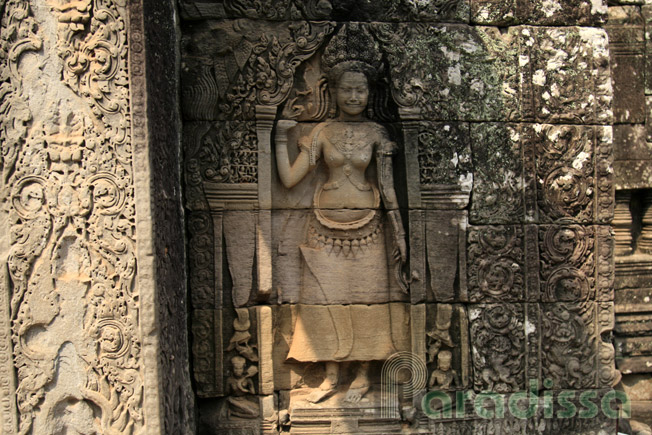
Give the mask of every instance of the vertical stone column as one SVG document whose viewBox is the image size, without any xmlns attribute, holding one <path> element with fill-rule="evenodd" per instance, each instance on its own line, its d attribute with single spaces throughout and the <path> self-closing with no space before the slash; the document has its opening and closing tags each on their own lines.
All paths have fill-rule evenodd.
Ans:
<svg viewBox="0 0 652 435">
<path fill-rule="evenodd" d="M 639 252 L 640 251 L 647 254 L 652 254 L 652 192 L 648 191 L 643 200 L 643 208 L 644 212 L 642 220 L 642 229 L 637 244 Z"/>
<path fill-rule="evenodd" d="M 615 235 L 615 255 L 627 255 L 632 253 L 632 244 L 633 240 L 632 231 L 632 217 L 630 209 L 631 193 L 630 191 L 616 191 L 616 200 L 613 223 Z"/>
<path fill-rule="evenodd" d="M 3 52 L 1 57 L 2 117 L 1 141 L 3 146 L 2 179 L 0 183 L 3 267 L 0 319 L 3 335 L 0 375 L 3 433 L 41 434 L 54 433 L 191 433 L 193 429 L 193 401 L 188 373 L 183 230 L 180 199 L 176 40 L 173 2 L 87 0 L 79 2 L 11 1 L 3 3 L 0 32 Z"/>
</svg>

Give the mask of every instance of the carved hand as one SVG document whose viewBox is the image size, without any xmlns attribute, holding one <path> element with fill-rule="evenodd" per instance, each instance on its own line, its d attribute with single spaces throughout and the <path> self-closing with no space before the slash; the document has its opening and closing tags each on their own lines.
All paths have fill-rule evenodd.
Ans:
<svg viewBox="0 0 652 435">
<path fill-rule="evenodd" d="M 398 237 L 396 242 L 397 244 L 398 252 L 398 256 L 397 260 L 400 258 L 401 263 L 404 264 L 407 262 L 407 247 L 405 237 Z"/>
</svg>

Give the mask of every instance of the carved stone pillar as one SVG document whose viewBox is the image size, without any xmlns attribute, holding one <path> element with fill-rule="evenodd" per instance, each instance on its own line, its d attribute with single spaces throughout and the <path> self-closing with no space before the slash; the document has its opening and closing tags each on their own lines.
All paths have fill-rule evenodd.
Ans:
<svg viewBox="0 0 652 435">
<path fill-rule="evenodd" d="M 10 0 L 2 3 L 0 71 L 2 94 L 2 162 L 0 227 L 2 254 L 0 272 L 0 342 L 0 418 L 3 434 L 104 433 L 186 434 L 194 431 L 193 396 L 189 379 L 187 348 L 185 254 L 180 196 L 178 87 L 173 1 L 84 0 L 80 1 Z"/>
<path fill-rule="evenodd" d="M 616 192 L 616 201 L 613 224 L 615 235 L 615 255 L 624 256 L 632 253 L 632 244 L 633 240 L 632 231 L 632 217 L 630 209 L 631 191 L 620 190 Z"/>
<path fill-rule="evenodd" d="M 643 208 L 644 212 L 642 220 L 642 230 L 637 245 L 640 252 L 648 254 L 652 254 L 652 190 L 647 192 L 646 193 L 643 202 Z"/>
</svg>

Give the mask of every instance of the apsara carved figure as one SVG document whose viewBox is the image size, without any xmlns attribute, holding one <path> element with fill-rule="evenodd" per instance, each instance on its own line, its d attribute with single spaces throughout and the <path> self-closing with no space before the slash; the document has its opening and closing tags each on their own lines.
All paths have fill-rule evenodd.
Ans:
<svg viewBox="0 0 652 435">
<path fill-rule="evenodd" d="M 369 389 L 369 361 L 386 359 L 398 350 L 392 337 L 392 324 L 398 315 L 390 305 L 390 281 L 398 282 L 403 290 L 408 291 L 401 270 L 407 259 L 405 233 L 398 207 L 392 172 L 392 157 L 397 148 L 385 128 L 366 116 L 373 83 L 382 65 L 379 50 L 371 35 L 362 27 L 350 25 L 341 28 L 329 43 L 322 57 L 322 67 L 328 75 L 331 102 L 330 119 L 315 126 L 310 134 L 299 139 L 300 153 L 292 164 L 289 159 L 287 147 L 288 130 L 296 125 L 296 121 L 280 120 L 277 125 L 276 153 L 279 176 L 285 188 L 292 188 L 310 172 L 325 167 L 327 181 L 316 189 L 305 243 L 300 246 L 303 264 L 299 312 L 288 357 L 299 362 L 326 362 L 326 376 L 321 386 L 308 397 L 308 401 L 317 402 L 334 393 L 340 380 L 340 363 L 346 361 L 360 361 L 356 375 L 347 392 L 346 401 L 358 402 Z M 388 245 L 393 246 L 389 255 Z"/>
</svg>

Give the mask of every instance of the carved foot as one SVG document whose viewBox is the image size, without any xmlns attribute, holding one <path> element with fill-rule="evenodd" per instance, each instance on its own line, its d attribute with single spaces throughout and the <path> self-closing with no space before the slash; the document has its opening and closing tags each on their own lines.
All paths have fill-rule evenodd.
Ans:
<svg viewBox="0 0 652 435">
<path fill-rule="evenodd" d="M 368 364 L 363 364 L 360 368 L 358 373 L 355 379 L 351 384 L 346 396 L 345 401 L 352 403 L 358 403 L 367 392 L 370 386 L 370 382 L 368 376 Z"/>
<path fill-rule="evenodd" d="M 369 385 L 364 387 L 358 388 L 350 388 L 347 392 L 345 400 L 346 401 L 350 403 L 358 403 L 366 393 L 369 389 Z"/>
<path fill-rule="evenodd" d="M 323 400 L 335 392 L 338 384 L 339 372 L 339 367 L 334 363 L 326 363 L 326 376 L 319 388 L 312 392 L 306 399 L 308 401 L 312 403 L 316 403 Z"/>
<path fill-rule="evenodd" d="M 325 399 L 331 395 L 336 391 L 336 387 L 329 390 L 323 390 L 319 388 L 310 393 L 306 399 L 308 402 L 313 403 L 317 403 Z"/>
</svg>

